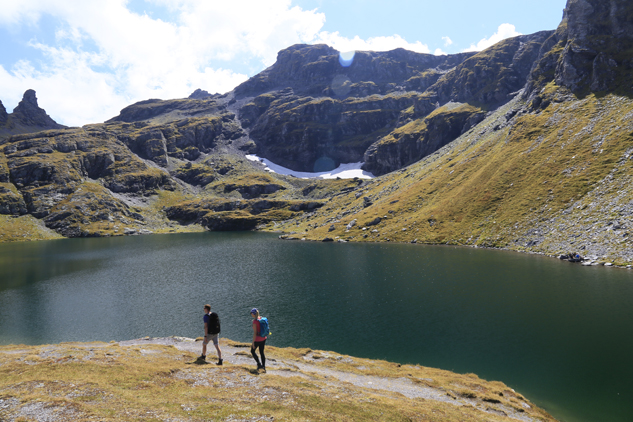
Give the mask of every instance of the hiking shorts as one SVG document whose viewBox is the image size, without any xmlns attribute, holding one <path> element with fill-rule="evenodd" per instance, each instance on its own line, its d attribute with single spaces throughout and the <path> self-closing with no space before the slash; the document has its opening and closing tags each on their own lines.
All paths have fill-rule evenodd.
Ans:
<svg viewBox="0 0 633 422">
<path fill-rule="evenodd" d="M 219 334 L 208 334 L 204 336 L 203 344 L 207 344 L 212 340 L 214 345 L 219 345 Z"/>
</svg>

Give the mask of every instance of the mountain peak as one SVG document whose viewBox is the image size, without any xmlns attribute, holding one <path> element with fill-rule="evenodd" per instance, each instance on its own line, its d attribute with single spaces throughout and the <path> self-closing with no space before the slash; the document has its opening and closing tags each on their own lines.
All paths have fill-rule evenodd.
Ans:
<svg viewBox="0 0 633 422">
<path fill-rule="evenodd" d="M 24 94 L 22 99 L 18 105 L 13 111 L 12 118 L 23 125 L 47 129 L 57 129 L 65 127 L 58 124 L 48 115 L 44 109 L 40 108 L 37 101 L 36 92 L 29 88 Z"/>
<path fill-rule="evenodd" d="M 8 119 L 8 115 L 4 106 L 0 100 L 0 125 L 5 125 Z"/>
<path fill-rule="evenodd" d="M 579 42 L 588 41 L 593 36 L 610 36 L 620 38 L 631 38 L 633 35 L 633 4 L 628 0 L 612 0 L 608 1 L 600 0 L 568 0 L 563 17 L 563 25 L 567 27 L 568 36 L 570 40 L 575 40 Z"/>
<path fill-rule="evenodd" d="M 633 60 L 630 55 L 633 50 L 633 3 L 629 0 L 568 0 L 564 12 L 562 21 L 557 30 L 543 46 L 541 57 L 534 67 L 526 92 L 526 98 L 535 98 L 540 90 L 549 82 L 555 81 L 556 85 L 565 87 L 575 94 L 581 96 L 594 92 L 613 92 L 630 97 L 633 93 L 633 87 L 630 82 L 633 75 Z"/>
</svg>

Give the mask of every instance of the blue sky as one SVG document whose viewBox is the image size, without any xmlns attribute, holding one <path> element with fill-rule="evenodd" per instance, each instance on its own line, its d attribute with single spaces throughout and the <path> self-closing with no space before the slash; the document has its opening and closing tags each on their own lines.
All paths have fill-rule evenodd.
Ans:
<svg viewBox="0 0 633 422">
<path fill-rule="evenodd" d="M 59 123 L 76 126 L 103 121 L 118 114 L 119 110 L 134 102 L 150 98 L 183 98 L 199 87 L 210 92 L 226 92 L 273 63 L 279 50 L 297 43 L 326 43 L 341 51 L 358 50 L 388 50 L 401 47 L 427 54 L 450 54 L 483 49 L 504 38 L 557 28 L 567 0 L 444 0 L 440 1 L 416 0 L 229 0 L 18 0 L 4 3 L 0 11 L 0 99 L 9 113 L 17 105 L 26 89 L 35 89 L 41 106 Z"/>
</svg>

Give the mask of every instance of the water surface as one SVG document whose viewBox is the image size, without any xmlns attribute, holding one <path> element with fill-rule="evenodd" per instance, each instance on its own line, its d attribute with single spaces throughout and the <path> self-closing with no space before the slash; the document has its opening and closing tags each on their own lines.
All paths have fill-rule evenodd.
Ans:
<svg viewBox="0 0 633 422">
<path fill-rule="evenodd" d="M 271 345 L 331 350 L 346 354 L 435 367 L 462 373 L 473 372 L 486 379 L 504 381 L 564 422 L 630 421 L 633 414 L 633 341 L 630 336 L 633 325 L 633 275 L 627 270 L 566 264 L 553 259 L 509 252 L 456 247 L 388 244 L 344 244 L 279 241 L 272 235 L 257 233 L 200 233 L 93 239 L 72 239 L 0 245 L 0 344 L 39 344 L 65 341 L 120 340 L 149 336 L 200 336 L 202 332 L 202 306 L 209 302 L 222 319 L 222 336 L 246 342 L 251 338 L 249 310 L 256 305 L 271 322 Z"/>
</svg>

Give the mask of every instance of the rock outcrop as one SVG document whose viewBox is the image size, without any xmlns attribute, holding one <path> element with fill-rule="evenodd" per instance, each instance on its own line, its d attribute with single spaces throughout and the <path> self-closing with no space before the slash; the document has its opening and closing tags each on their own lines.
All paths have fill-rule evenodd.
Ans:
<svg viewBox="0 0 633 422">
<path fill-rule="evenodd" d="M 373 52 L 359 51 L 354 53 L 353 58 L 345 61 L 337 50 L 326 45 L 295 45 L 279 52 L 275 64 L 237 87 L 234 92 L 237 98 L 258 96 L 263 93 L 291 87 L 296 94 L 311 96 L 327 96 L 341 98 L 358 95 L 385 94 L 396 91 L 403 91 L 407 85 L 410 89 L 421 89 L 475 53 L 466 53 L 444 56 L 417 53 L 401 49 L 384 52 Z"/>
<path fill-rule="evenodd" d="M 168 100 L 152 99 L 141 101 L 124 108 L 119 115 L 106 121 L 106 123 L 120 122 L 133 123 L 131 122 L 150 121 L 155 118 L 159 118 L 163 121 L 172 121 L 190 117 L 213 116 L 224 110 L 226 106 L 210 97 L 205 97 L 205 99 L 182 99 Z"/>
<path fill-rule="evenodd" d="M 480 109 L 468 105 L 456 103 L 451 103 L 439 108 L 426 117 L 414 121 L 395 130 L 369 147 L 366 151 L 363 158 L 364 164 L 363 169 L 371 172 L 376 175 L 382 175 L 404 167 L 418 161 L 422 158 L 431 154 L 469 130 L 484 119 L 485 113 Z"/>
<path fill-rule="evenodd" d="M 8 119 L 8 114 L 5 107 L 4 106 L 0 100 L 0 125 L 4 125 L 7 123 Z"/>
<path fill-rule="evenodd" d="M 32 133 L 44 130 L 65 128 L 65 126 L 58 124 L 47 114 L 45 110 L 39 107 L 37 100 L 35 90 L 29 89 L 24 93 L 23 98 L 13 112 L 9 114 L 2 103 L 0 101 L 0 139 L 16 134 Z"/>
<path fill-rule="evenodd" d="M 573 94 L 583 96 L 593 92 L 616 92 L 629 96 L 633 95 L 633 86 L 630 82 L 633 72 L 633 60 L 630 55 L 633 50 L 633 4 L 625 0 L 600 1 L 596 0 L 568 0 L 561 23 L 552 39 L 546 43 L 549 48 L 538 62 L 525 95 L 531 100 L 537 99 L 539 103 L 542 99 L 537 92 L 551 81 L 570 90 Z"/>
<path fill-rule="evenodd" d="M 508 102 L 520 90 L 524 87 L 543 44 L 555 31 L 544 31 L 529 35 L 524 35 L 504 40 L 464 61 L 444 76 L 435 84 L 428 89 L 437 95 L 440 104 L 444 104 L 450 101 L 468 103 L 490 110 Z"/>
<path fill-rule="evenodd" d="M 372 96 L 340 100 L 328 97 L 315 98 L 292 95 L 279 95 L 257 120 L 250 130 L 250 135 L 257 145 L 258 154 L 286 167 L 302 171 L 326 171 L 337 167 L 340 163 L 359 162 L 368 147 L 381 137 L 397 127 L 405 110 L 422 115 L 430 113 L 436 107 L 433 102 L 418 93 L 393 93 L 383 96 Z"/>
<path fill-rule="evenodd" d="M 45 110 L 39 107 L 37 100 L 35 90 L 29 89 L 24 93 L 23 98 L 18 105 L 13 111 L 12 116 L 16 123 L 21 125 L 41 129 L 59 129 L 65 127 L 56 123 L 53 119 L 49 117 Z"/>
<path fill-rule="evenodd" d="M 349 62 L 344 61 L 338 51 L 323 45 L 311 46 L 297 45 L 281 51 L 275 64 L 235 89 L 235 98 L 253 98 L 240 108 L 239 117 L 243 125 L 250 128 L 250 135 L 256 145 L 258 155 L 295 170 L 304 171 L 330 170 L 343 162 L 371 161 L 364 168 L 381 174 L 401 168 L 422 158 L 461 134 L 465 126 L 469 129 L 479 117 L 463 115 L 460 123 L 455 122 L 455 115 L 450 116 L 451 122 L 438 123 L 446 114 L 440 114 L 434 119 L 438 126 L 451 127 L 450 134 L 419 142 L 416 148 L 395 144 L 388 148 L 378 146 L 391 134 L 396 137 L 401 127 L 417 119 L 423 119 L 441 105 L 451 102 L 468 103 L 484 110 L 492 110 L 510 100 L 525 84 L 543 43 L 551 36 L 552 30 L 503 41 L 483 52 L 438 56 L 408 52 L 400 49 L 382 53 L 357 51 Z"/>
<path fill-rule="evenodd" d="M 192 99 L 199 99 L 197 100 L 207 99 L 221 96 L 218 94 L 210 94 L 207 90 L 197 89 L 187 98 Z"/>
</svg>

